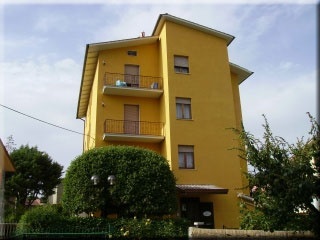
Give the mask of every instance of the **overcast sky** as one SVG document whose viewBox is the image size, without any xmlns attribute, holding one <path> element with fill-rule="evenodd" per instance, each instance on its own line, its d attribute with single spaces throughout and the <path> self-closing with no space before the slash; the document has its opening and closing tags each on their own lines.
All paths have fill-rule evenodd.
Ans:
<svg viewBox="0 0 320 240">
<path fill-rule="evenodd" d="M 1 4 L 0 9 L 1 32 L 0 45 L 0 104 L 40 119 L 77 132 L 83 132 L 83 122 L 76 118 L 76 113 L 86 44 L 138 37 L 143 30 L 147 36 L 151 34 L 159 14 L 166 13 L 230 34 L 237 38 L 228 46 L 230 61 L 254 72 L 240 87 L 243 119 L 246 130 L 260 138 L 263 132 L 263 121 L 262 113 L 266 115 L 274 133 L 283 137 L 293 143 L 297 137 L 307 136 L 310 126 L 306 111 L 316 116 L 317 85 L 316 58 L 316 19 L 316 1 L 300 4 L 231 4 L 224 5 L 215 3 L 179 4 L 171 4 L 167 1 L 161 1 L 169 4 L 150 4 L 142 3 L 130 5 L 124 2 L 120 4 L 74 4 L 67 4 L 64 0 L 64 4 L 8 4 Z M 13 135 L 17 147 L 23 145 L 38 146 L 39 150 L 46 152 L 66 169 L 74 158 L 82 153 L 82 136 L 31 119 L 0 106 L 0 137 L 5 144 L 9 135 Z"/>
</svg>

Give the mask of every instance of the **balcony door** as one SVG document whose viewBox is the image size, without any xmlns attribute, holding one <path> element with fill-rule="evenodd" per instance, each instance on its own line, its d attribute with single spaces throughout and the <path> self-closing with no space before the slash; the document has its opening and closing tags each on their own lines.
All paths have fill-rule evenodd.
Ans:
<svg viewBox="0 0 320 240">
<path fill-rule="evenodd" d="M 125 73 L 124 81 L 125 81 L 127 86 L 130 87 L 139 87 L 139 71 L 140 73 L 139 65 L 132 65 L 126 64 L 125 67 L 124 71 Z"/>
<path fill-rule="evenodd" d="M 124 107 L 124 133 L 127 134 L 133 134 L 138 135 L 139 133 L 139 105 L 131 105 L 125 104 Z"/>
</svg>

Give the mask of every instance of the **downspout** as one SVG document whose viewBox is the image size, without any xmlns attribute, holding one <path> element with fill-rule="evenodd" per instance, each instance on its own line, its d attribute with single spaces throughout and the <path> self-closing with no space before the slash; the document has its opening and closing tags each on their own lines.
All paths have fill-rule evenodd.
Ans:
<svg viewBox="0 0 320 240">
<path fill-rule="evenodd" d="M 85 136 L 86 138 L 85 129 L 85 120 L 81 118 L 79 119 L 83 121 L 83 147 L 82 154 L 84 152 L 85 146 Z"/>
</svg>

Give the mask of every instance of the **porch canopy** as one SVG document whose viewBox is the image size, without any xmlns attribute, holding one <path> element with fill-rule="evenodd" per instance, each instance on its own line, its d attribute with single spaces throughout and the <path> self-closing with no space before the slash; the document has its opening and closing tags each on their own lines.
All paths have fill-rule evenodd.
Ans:
<svg viewBox="0 0 320 240">
<path fill-rule="evenodd" d="M 199 193 L 218 194 L 226 194 L 228 193 L 228 189 L 223 188 L 215 186 L 216 185 L 202 184 L 177 184 L 176 187 L 179 193 Z"/>
</svg>

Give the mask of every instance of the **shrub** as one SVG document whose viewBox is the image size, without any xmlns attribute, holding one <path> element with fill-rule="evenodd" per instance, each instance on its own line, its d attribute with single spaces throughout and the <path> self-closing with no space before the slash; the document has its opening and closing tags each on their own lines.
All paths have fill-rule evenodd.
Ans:
<svg viewBox="0 0 320 240">
<path fill-rule="evenodd" d="M 22 216 L 19 223 L 17 230 L 19 232 L 27 233 L 30 232 L 43 232 L 48 229 L 55 230 L 59 230 L 64 227 L 66 221 L 66 217 L 62 213 L 62 208 L 58 206 L 52 205 L 46 205 L 34 207 L 26 211 Z"/>
<path fill-rule="evenodd" d="M 135 218 L 123 218 L 113 219 L 97 218 L 69 217 L 62 215 L 60 210 L 51 206 L 47 206 L 43 207 L 37 207 L 25 213 L 21 219 L 17 233 L 21 234 L 30 233 L 60 233 L 59 237 L 65 233 L 74 233 L 75 236 L 78 233 L 96 234 L 104 235 L 108 234 L 108 237 L 117 238 L 153 239 L 166 238 L 187 238 L 189 222 L 183 219 L 151 219 L 143 218 L 139 219 Z"/>
<path fill-rule="evenodd" d="M 175 179 L 173 174 L 166 159 L 153 151 L 135 147 L 121 146 L 107 146 L 109 147 L 96 148 L 86 152 L 74 160 L 67 170 L 64 182 L 63 205 L 73 214 L 78 214 L 84 212 L 89 213 L 101 210 L 103 216 L 113 211 L 117 212 L 119 216 L 126 217 L 160 216 L 173 213 L 177 210 L 177 204 L 175 184 Z M 108 186 L 108 175 L 116 175 L 116 183 L 113 187 Z M 94 175 L 98 175 L 100 179 L 100 186 L 94 186 L 90 179 Z"/>
</svg>

